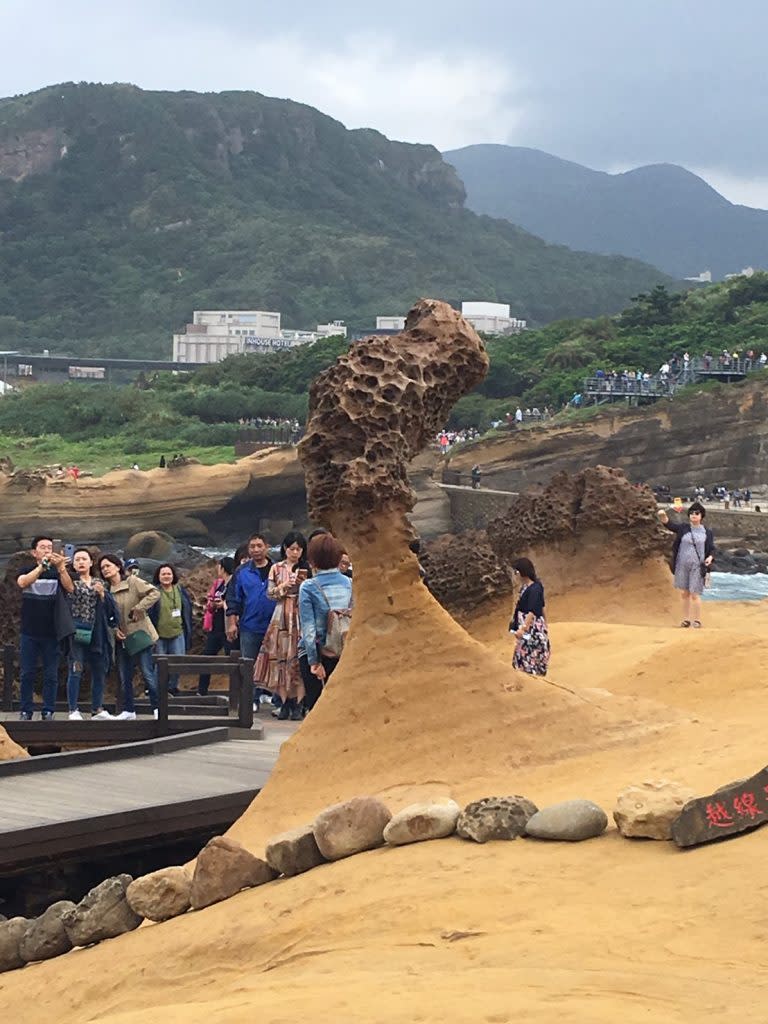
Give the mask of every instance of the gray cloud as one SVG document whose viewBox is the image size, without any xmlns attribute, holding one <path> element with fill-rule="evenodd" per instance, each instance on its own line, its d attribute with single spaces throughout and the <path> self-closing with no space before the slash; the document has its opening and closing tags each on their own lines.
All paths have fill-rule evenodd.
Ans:
<svg viewBox="0 0 768 1024">
<path fill-rule="evenodd" d="M 0 96 L 24 92 L 63 80 L 130 81 L 147 88 L 254 89 L 311 103 L 352 126 L 368 125 L 408 141 L 430 141 L 443 148 L 491 140 L 533 146 L 601 169 L 664 161 L 704 169 L 740 200 L 768 203 L 768 134 L 765 115 L 768 86 L 764 55 L 768 10 L 763 0 L 746 0 L 726 11 L 719 0 L 524 0 L 477 0 L 472 6 L 457 0 L 393 0 L 376 12 L 347 0 L 324 6 L 304 0 L 276 4 L 249 0 L 220 0 L 216 5 L 198 0 L 137 0 L 113 13 L 103 1 L 3 0 L 5 48 L 0 74 Z"/>
</svg>

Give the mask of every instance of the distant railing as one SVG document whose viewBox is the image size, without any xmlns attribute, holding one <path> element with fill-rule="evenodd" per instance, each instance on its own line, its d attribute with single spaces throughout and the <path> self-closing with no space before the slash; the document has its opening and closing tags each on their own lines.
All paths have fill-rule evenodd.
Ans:
<svg viewBox="0 0 768 1024">
<path fill-rule="evenodd" d="M 236 438 L 237 443 L 277 445 L 296 445 L 305 432 L 303 427 L 295 428 L 289 425 L 278 425 L 276 426 L 244 426 L 238 430 Z"/>
</svg>

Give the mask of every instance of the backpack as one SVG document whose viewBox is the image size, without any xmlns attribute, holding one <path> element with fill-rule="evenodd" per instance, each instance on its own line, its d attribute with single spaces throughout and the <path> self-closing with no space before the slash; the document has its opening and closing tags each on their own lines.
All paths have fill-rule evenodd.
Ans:
<svg viewBox="0 0 768 1024">
<path fill-rule="evenodd" d="M 341 655 L 349 628 L 352 612 L 352 608 L 338 609 L 332 609 L 322 586 L 318 582 L 318 588 L 328 608 L 326 624 L 326 637 L 325 644 L 319 646 L 319 652 L 323 657 L 338 659 Z"/>
</svg>

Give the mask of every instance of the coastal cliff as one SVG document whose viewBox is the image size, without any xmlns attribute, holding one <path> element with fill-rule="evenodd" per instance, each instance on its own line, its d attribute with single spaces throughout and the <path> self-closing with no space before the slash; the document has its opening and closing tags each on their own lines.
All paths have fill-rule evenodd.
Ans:
<svg viewBox="0 0 768 1024">
<path fill-rule="evenodd" d="M 757 487 L 768 485 L 768 382 L 753 381 L 703 391 L 679 400 L 659 402 L 655 406 L 629 410 L 612 406 L 585 421 L 519 430 L 472 446 L 450 458 L 450 467 L 467 475 L 474 464 L 482 466 L 482 486 L 517 492 L 549 481 L 557 472 L 570 472 L 600 464 L 621 468 L 632 482 L 667 483 L 673 490 L 718 484 Z"/>
<path fill-rule="evenodd" d="M 146 471 L 120 470 L 96 478 L 54 479 L 31 473 L 0 474 L 0 550 L 8 552 L 28 546 L 30 537 L 38 530 L 54 531 L 61 538 L 82 541 L 118 536 L 146 529 L 164 530 L 177 537 L 203 540 L 248 521 L 255 530 L 263 518 L 300 519 L 305 513 L 304 479 L 294 448 L 269 449 L 231 463 L 208 466 L 192 463 L 179 467 Z"/>
</svg>

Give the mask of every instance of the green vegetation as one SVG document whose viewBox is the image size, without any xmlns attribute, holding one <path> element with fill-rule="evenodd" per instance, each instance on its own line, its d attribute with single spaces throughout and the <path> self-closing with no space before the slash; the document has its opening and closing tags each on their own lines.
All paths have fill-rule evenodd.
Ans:
<svg viewBox="0 0 768 1024">
<path fill-rule="evenodd" d="M 340 316 L 355 328 L 370 327 L 376 314 L 406 311 L 421 294 L 454 301 L 472 297 L 511 303 L 515 313 L 539 324 L 566 315 L 589 315 L 620 309 L 634 292 L 670 280 L 650 266 L 625 258 L 579 253 L 545 243 L 509 223 L 475 215 L 463 208 L 464 188 L 434 147 L 391 142 L 372 130 L 351 130 L 308 106 L 245 92 L 214 94 L 147 92 L 128 85 L 67 84 L 0 102 L 0 347 L 154 358 L 170 356 L 171 334 L 190 320 L 193 309 L 254 308 L 281 310 L 286 327 L 307 327 Z"/>
<path fill-rule="evenodd" d="M 305 420 L 310 381 L 348 347 L 344 338 L 329 338 L 279 354 L 234 356 L 185 376 L 159 374 L 123 388 L 95 382 L 69 382 L 57 385 L 33 385 L 0 400 L 0 455 L 9 455 L 20 465 L 73 462 L 93 471 L 137 461 L 142 468 L 156 464 L 158 457 L 180 451 L 206 462 L 231 460 L 240 418 L 269 417 Z M 515 336 L 489 339 L 490 372 L 476 391 L 458 401 L 448 425 L 453 428 L 476 426 L 484 429 L 520 404 L 559 409 L 596 369 L 655 369 L 675 352 L 716 356 L 724 349 L 768 351 L 768 273 L 674 296 L 661 287 L 639 295 L 619 317 L 560 321 L 542 329 Z M 594 409 L 569 410 L 560 414 L 564 423 L 598 414 Z M 710 381 L 685 390 L 696 393 L 726 387 Z M 684 390 L 674 400 L 686 400 Z"/>
</svg>

